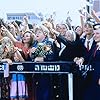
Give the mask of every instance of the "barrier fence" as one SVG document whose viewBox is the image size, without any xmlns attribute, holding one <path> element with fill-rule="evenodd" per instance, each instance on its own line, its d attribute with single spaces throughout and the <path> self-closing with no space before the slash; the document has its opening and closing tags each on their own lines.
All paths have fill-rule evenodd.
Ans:
<svg viewBox="0 0 100 100">
<path fill-rule="evenodd" d="M 77 68 L 74 62 L 64 62 L 58 61 L 60 62 L 21 62 L 19 63 L 15 62 L 14 61 L 12 65 L 8 65 L 8 63 L 2 62 L 4 63 L 0 63 L 0 74 L 1 74 L 0 76 L 7 78 L 11 73 L 15 73 L 17 74 L 19 73 L 30 74 L 28 73 L 33 74 L 40 74 L 38 73 L 43 74 L 52 74 L 52 76 L 55 74 L 65 74 L 69 77 L 67 78 L 68 80 L 68 85 L 67 83 L 68 87 L 68 94 L 69 100 L 74 100 L 74 96 L 73 87 L 74 89 L 73 85 L 74 87 L 73 82 L 73 75 L 77 70 Z M 2 97 L 2 90 L 0 87 L 0 96 L 1 100 L 3 100 Z"/>
</svg>

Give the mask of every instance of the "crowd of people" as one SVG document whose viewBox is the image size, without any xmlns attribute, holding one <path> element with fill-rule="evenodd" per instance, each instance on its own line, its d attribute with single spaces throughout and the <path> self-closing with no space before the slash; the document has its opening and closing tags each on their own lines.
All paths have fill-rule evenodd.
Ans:
<svg viewBox="0 0 100 100">
<path fill-rule="evenodd" d="M 44 21 L 42 21 L 40 25 L 33 24 L 30 29 L 28 21 L 27 16 L 24 17 L 22 22 L 16 21 L 11 22 L 9 23 L 5 23 L 1 18 L 0 23 L 0 62 L 6 62 L 11 65 L 13 61 L 14 62 L 23 62 L 28 61 L 32 62 L 63 61 L 72 61 L 76 63 L 79 67 L 80 70 L 82 65 L 85 65 L 87 66 L 91 65 L 93 69 L 92 71 L 87 71 L 85 74 L 85 78 L 81 71 L 79 71 L 78 76 L 78 80 L 74 80 L 78 82 L 78 88 L 76 88 L 75 93 L 75 100 L 95 100 L 100 99 L 100 66 L 99 68 L 100 62 L 100 20 L 97 16 L 95 12 L 95 11 L 92 10 L 92 15 L 84 16 L 82 14 L 80 15 L 81 25 L 79 26 L 72 26 L 65 21 L 66 22 L 60 23 L 55 23 L 54 20 L 47 19 Z M 3 96 L 4 100 L 58 100 L 66 100 L 68 99 L 68 95 L 66 95 L 68 91 L 68 87 L 66 87 L 67 81 L 67 76 L 65 75 L 54 75 L 54 76 L 46 74 L 47 75 L 41 74 L 34 74 L 31 76 L 27 76 L 33 78 L 29 78 L 24 74 L 12 74 L 10 78 L 9 87 L 10 92 L 8 93 L 10 97 L 8 99 L 4 97 Z M 91 21 L 92 18 L 95 21 Z M 4 80 L 4 78 L 1 79 Z M 83 19 L 85 18 L 86 20 Z"/>
</svg>

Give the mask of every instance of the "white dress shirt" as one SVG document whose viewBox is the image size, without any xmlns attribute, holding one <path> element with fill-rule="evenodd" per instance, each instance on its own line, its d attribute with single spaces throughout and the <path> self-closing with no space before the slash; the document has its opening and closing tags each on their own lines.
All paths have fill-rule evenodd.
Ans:
<svg viewBox="0 0 100 100">
<path fill-rule="evenodd" d="M 87 49 L 87 42 L 89 41 L 89 51 L 91 49 L 93 42 L 93 38 L 92 38 L 88 40 L 86 37 L 85 43 L 86 44 L 84 44 Z"/>
</svg>

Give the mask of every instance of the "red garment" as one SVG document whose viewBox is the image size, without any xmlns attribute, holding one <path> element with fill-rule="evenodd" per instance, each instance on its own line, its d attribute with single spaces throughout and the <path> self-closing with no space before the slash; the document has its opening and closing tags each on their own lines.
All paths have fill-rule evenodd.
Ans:
<svg viewBox="0 0 100 100">
<path fill-rule="evenodd" d="M 15 47 L 17 47 L 22 50 L 25 56 L 26 59 L 28 56 L 28 52 L 30 48 L 26 48 L 22 42 L 16 42 L 15 45 Z"/>
<path fill-rule="evenodd" d="M 98 46 L 97 44 L 96 47 L 97 48 L 95 48 L 93 56 L 95 57 Z"/>
<path fill-rule="evenodd" d="M 90 41 L 87 41 L 87 49 L 89 52 L 89 45 Z"/>
</svg>

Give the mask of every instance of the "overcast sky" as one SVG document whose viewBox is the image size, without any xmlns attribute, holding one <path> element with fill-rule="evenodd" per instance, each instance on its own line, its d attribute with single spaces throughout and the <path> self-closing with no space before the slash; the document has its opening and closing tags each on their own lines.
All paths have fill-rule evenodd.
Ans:
<svg viewBox="0 0 100 100">
<path fill-rule="evenodd" d="M 70 15 L 71 15 L 74 22 L 75 23 L 76 23 L 78 19 L 76 18 L 78 18 L 77 14 L 78 16 L 78 11 L 76 10 L 80 9 L 80 8 L 82 4 L 82 2 L 81 2 L 82 0 L 0 0 L 0 16 L 3 17 L 1 16 L 5 17 L 6 13 L 20 13 L 29 12 L 33 12 L 37 13 L 38 12 L 42 12 L 45 16 L 45 14 L 54 12 L 55 10 L 57 13 L 57 15 L 58 19 L 62 19 L 65 18 L 66 15 L 68 11 L 70 11 Z"/>
</svg>

